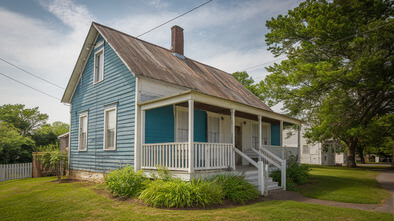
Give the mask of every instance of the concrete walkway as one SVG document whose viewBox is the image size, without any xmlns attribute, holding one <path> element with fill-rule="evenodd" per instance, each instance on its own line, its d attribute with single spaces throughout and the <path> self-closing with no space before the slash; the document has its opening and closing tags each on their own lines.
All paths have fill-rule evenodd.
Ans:
<svg viewBox="0 0 394 221">
<path fill-rule="evenodd" d="M 316 199 L 303 196 L 295 192 L 289 191 L 278 190 L 270 191 L 266 199 L 269 200 L 290 200 L 294 201 L 307 203 L 324 205 L 331 206 L 348 208 L 384 212 L 390 213 L 394 214 L 393 202 L 394 196 L 394 170 L 385 170 L 378 175 L 376 179 L 380 183 L 381 187 L 387 190 L 391 194 L 391 198 L 390 198 L 381 205 L 375 204 L 364 204 L 350 203 L 331 201 Z"/>
</svg>

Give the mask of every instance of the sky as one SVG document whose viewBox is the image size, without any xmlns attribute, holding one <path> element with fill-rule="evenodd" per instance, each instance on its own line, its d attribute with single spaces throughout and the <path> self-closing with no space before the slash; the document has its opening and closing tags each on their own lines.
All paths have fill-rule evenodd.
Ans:
<svg viewBox="0 0 394 221">
<path fill-rule="evenodd" d="M 43 94 L 0 75 L 0 105 L 7 104 L 25 104 L 27 108 L 39 107 L 39 112 L 49 114 L 49 123 L 56 121 L 69 122 L 69 106 L 60 102 L 62 96 L 78 57 L 92 21 L 108 26 L 133 36 L 137 36 L 201 4 L 208 0 L 117 0 L 111 1 L 93 0 L 0 0 L 0 58 L 12 63 L 21 68 L 59 86 L 55 86 L 32 76 L 0 60 L 0 72 L 21 82 L 48 94 L 52 97 Z M 266 49 L 265 36 L 269 31 L 265 26 L 265 22 L 298 6 L 301 1 L 297 0 L 213 0 L 213 1 L 139 38 L 166 48 L 170 48 L 171 27 L 175 24 L 184 28 L 185 56 L 231 73 L 247 69 L 248 74 L 257 81 L 263 80 L 268 73 L 264 68 L 273 64 L 272 60 L 278 60 Z M 282 112 L 279 105 L 272 108 L 277 112 Z M 264 63 L 268 63 L 256 68 L 246 69 Z"/>
</svg>

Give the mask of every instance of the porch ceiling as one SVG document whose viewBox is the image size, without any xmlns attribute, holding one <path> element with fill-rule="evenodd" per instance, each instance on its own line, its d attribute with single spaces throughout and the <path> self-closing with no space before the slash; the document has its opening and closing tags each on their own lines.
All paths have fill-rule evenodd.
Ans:
<svg viewBox="0 0 394 221">
<path fill-rule="evenodd" d="M 224 115 L 229 115 L 230 117 L 231 113 L 230 109 L 220 107 L 213 105 L 203 103 L 199 102 L 195 102 L 194 105 L 195 108 L 200 110 L 207 111 Z M 258 119 L 257 115 L 239 111 L 235 110 L 235 116 L 241 118 L 250 119 L 248 120 L 258 121 Z M 266 117 L 262 117 L 262 122 L 272 123 L 277 124 L 281 123 L 280 122 L 279 120 L 271 119 Z M 178 103 L 177 106 L 188 107 L 188 103 L 186 102 L 181 102 L 183 103 Z"/>
<path fill-rule="evenodd" d="M 189 90 L 178 94 L 165 97 L 159 98 L 149 101 L 138 103 L 142 108 L 142 110 L 146 110 L 159 107 L 173 104 L 186 107 L 188 106 L 187 100 L 194 100 L 194 107 L 198 109 L 208 111 L 225 115 L 230 115 L 230 109 L 235 109 L 235 116 L 256 121 L 258 115 L 262 116 L 262 121 L 270 123 L 280 123 L 281 120 L 288 123 L 293 124 L 301 124 L 301 121 L 297 119 L 273 112 L 271 112 L 235 102 L 226 100 L 209 95 L 194 91 Z"/>
</svg>

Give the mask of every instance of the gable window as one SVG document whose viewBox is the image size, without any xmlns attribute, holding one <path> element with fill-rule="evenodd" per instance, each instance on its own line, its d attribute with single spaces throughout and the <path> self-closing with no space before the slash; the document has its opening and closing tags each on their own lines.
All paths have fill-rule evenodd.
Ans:
<svg viewBox="0 0 394 221">
<path fill-rule="evenodd" d="M 101 82 L 103 80 L 104 72 L 104 48 L 102 48 L 96 52 L 94 58 L 94 84 Z"/>
<path fill-rule="evenodd" d="M 106 109 L 104 112 L 104 150 L 115 150 L 116 148 L 116 107 L 111 107 L 113 108 Z"/>
<path fill-rule="evenodd" d="M 219 143 L 220 126 L 219 122 L 220 124 L 219 118 L 217 117 L 208 116 L 208 142 L 213 143 Z"/>
<path fill-rule="evenodd" d="M 81 113 L 79 117 L 79 141 L 78 150 L 81 151 L 86 151 L 87 149 L 87 129 L 88 117 L 87 113 Z"/>
</svg>

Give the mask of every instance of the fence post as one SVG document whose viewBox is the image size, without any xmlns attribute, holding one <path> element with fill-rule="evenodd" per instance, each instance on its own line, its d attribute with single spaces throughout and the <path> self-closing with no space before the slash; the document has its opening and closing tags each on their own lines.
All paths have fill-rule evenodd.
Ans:
<svg viewBox="0 0 394 221">
<path fill-rule="evenodd" d="M 286 168 L 287 168 L 286 164 L 286 160 L 282 160 L 281 165 L 281 184 L 283 188 L 283 190 L 286 190 Z"/>
</svg>

